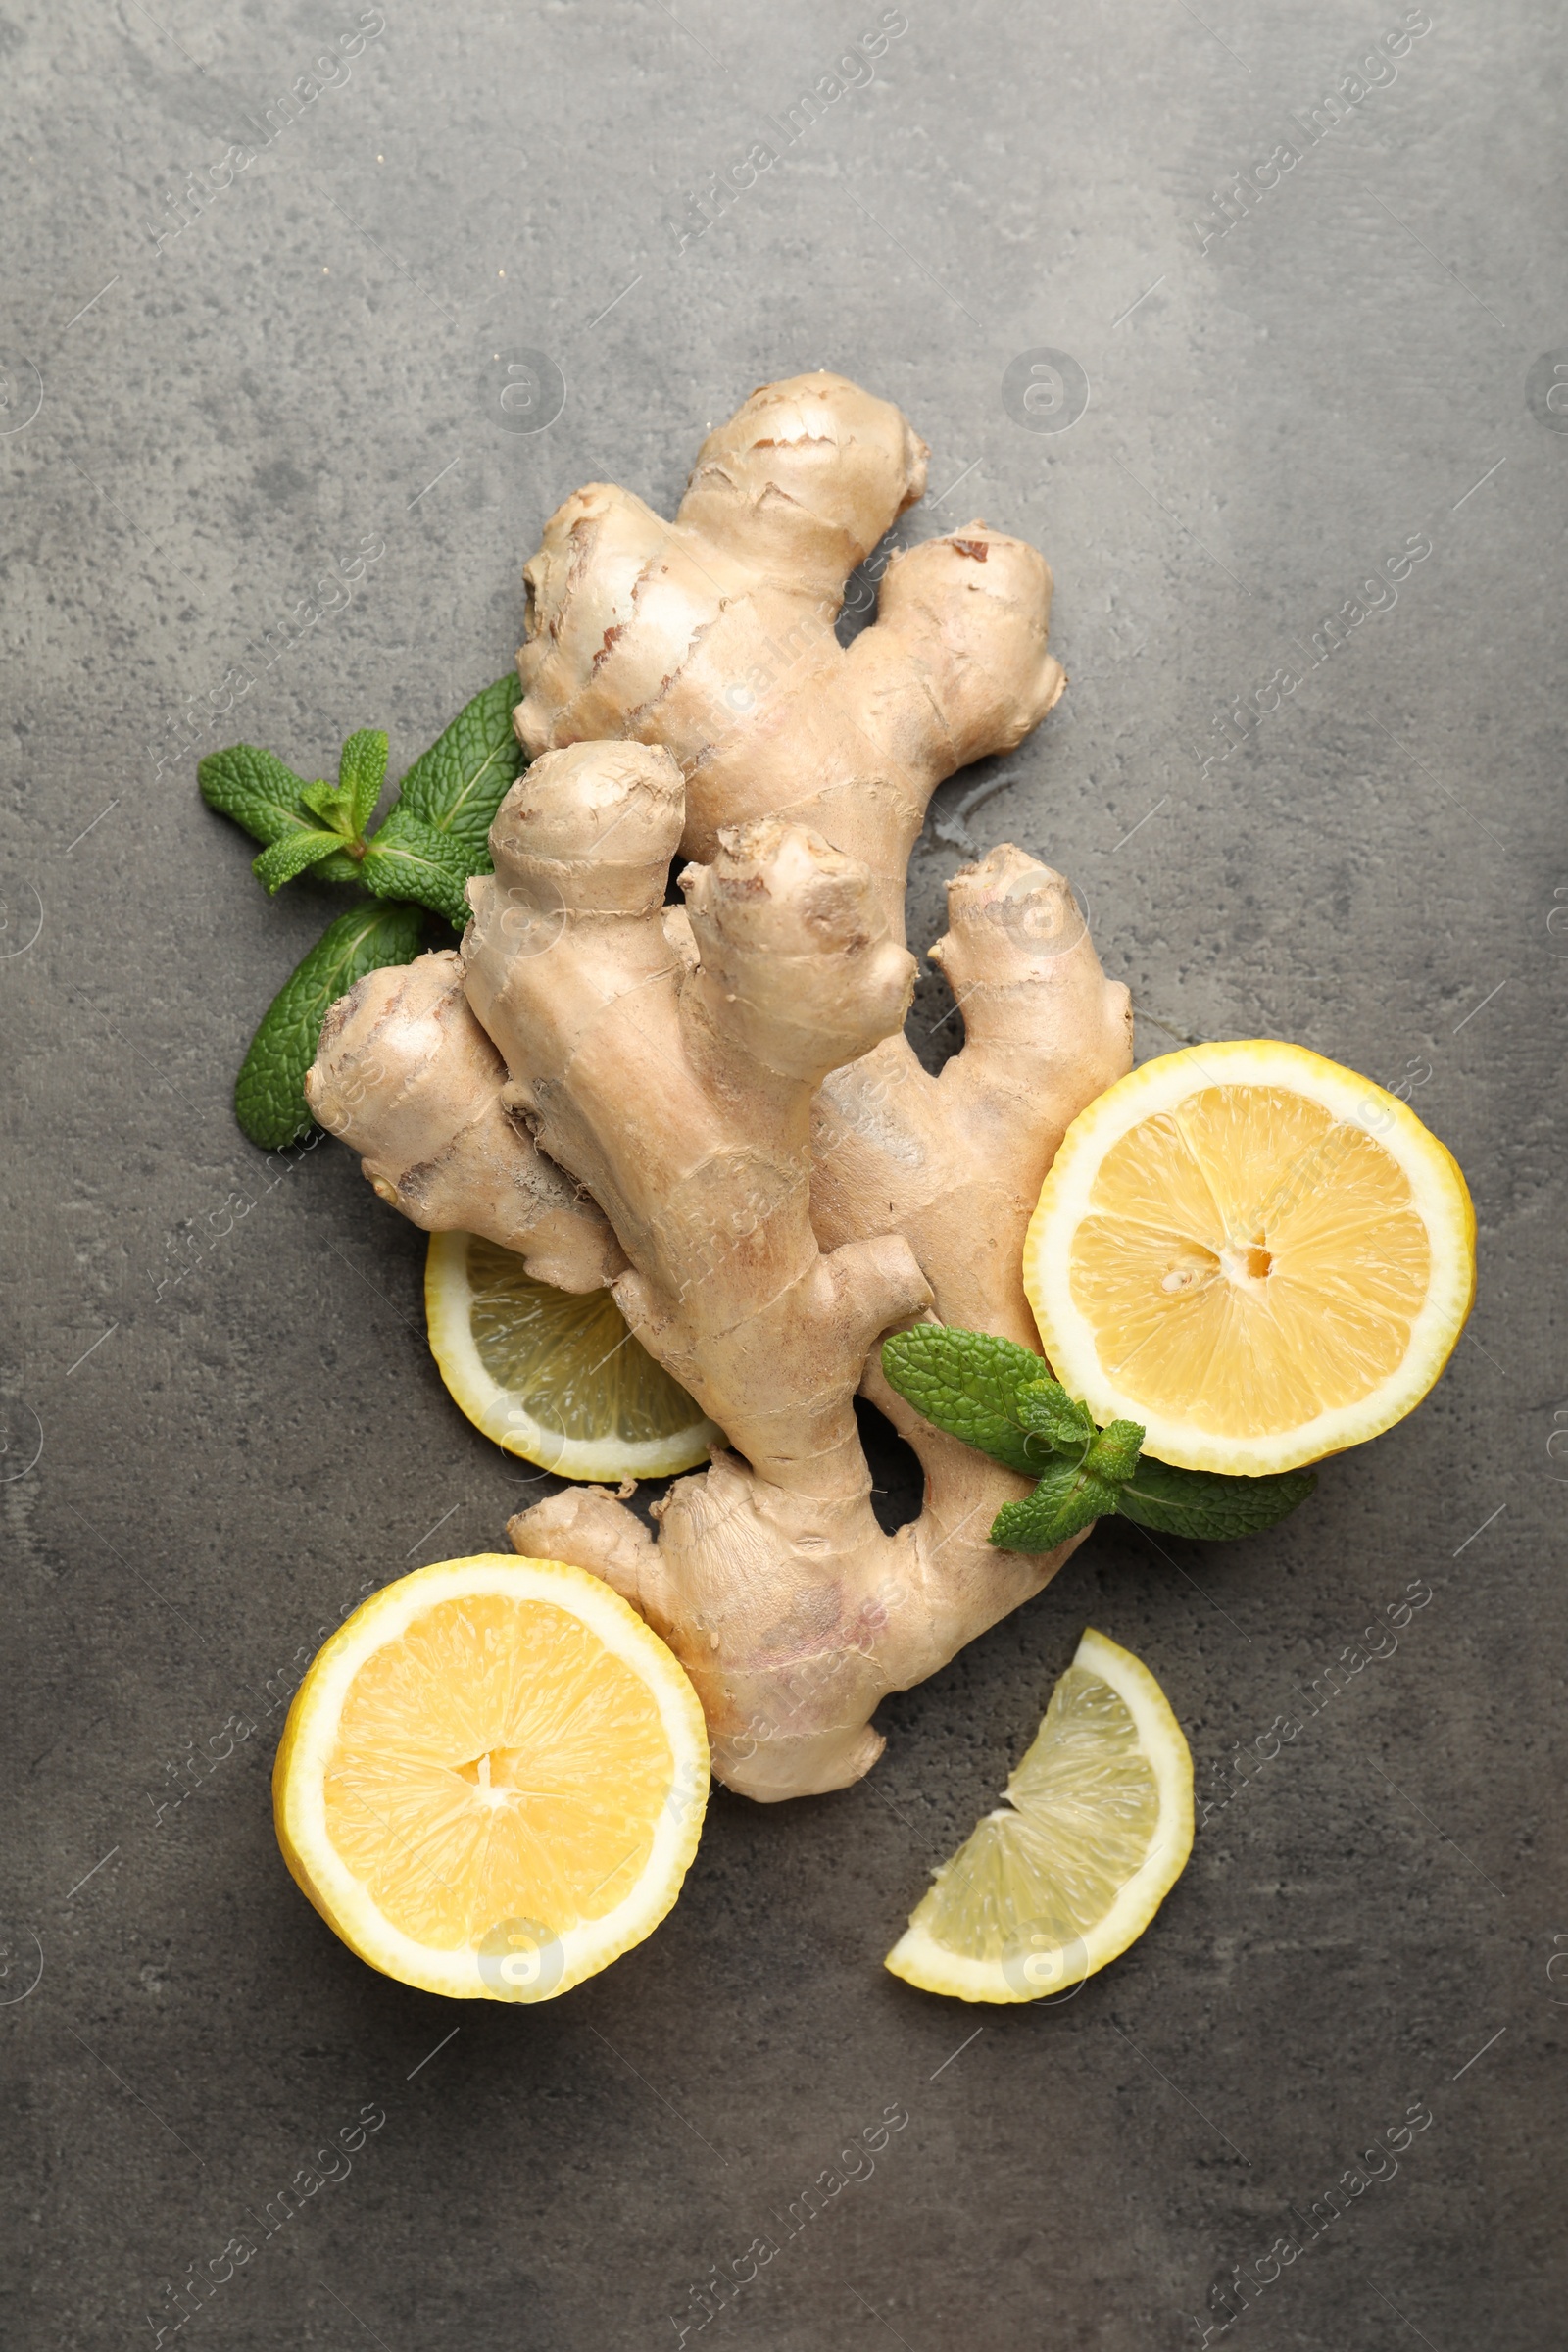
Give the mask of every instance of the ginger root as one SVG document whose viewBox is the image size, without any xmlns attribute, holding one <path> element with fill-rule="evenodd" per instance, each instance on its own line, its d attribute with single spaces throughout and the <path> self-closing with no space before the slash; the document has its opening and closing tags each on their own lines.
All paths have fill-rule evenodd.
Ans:
<svg viewBox="0 0 1568 2352">
<path fill-rule="evenodd" d="M 837 377 L 817 373 L 760 390 L 704 447 L 674 525 L 621 491 L 595 485 L 565 502 L 531 564 L 517 733 L 535 759 L 501 806 L 462 953 L 368 976 L 331 1013 L 308 1090 L 313 1107 L 360 1150 L 376 1189 L 418 1221 L 487 1232 L 564 1288 L 609 1283 L 633 1332 L 726 1432 L 730 1447 L 655 1506 L 658 1534 L 601 1489 L 572 1488 L 511 1521 L 518 1551 L 567 1559 L 607 1577 L 676 1649 L 704 1699 L 718 1775 L 739 1791 L 768 1799 L 847 1786 L 882 1748 L 869 1719 L 883 1694 L 920 1680 L 1048 1581 L 1068 1554 L 1013 1555 L 989 1544 L 992 1518 L 1028 1484 L 913 1416 L 880 1377 L 879 1337 L 920 1313 L 1039 1346 L 1019 1277 L 1024 1227 L 1065 1126 L 1131 1062 L 1127 992 L 1105 980 L 1067 884 L 1018 849 L 999 849 L 949 885 L 949 934 L 931 953 L 962 1007 L 966 1044 L 934 1078 L 902 1036 L 914 968 L 903 946 L 905 868 L 934 786 L 965 761 L 1014 745 L 1049 709 L 1065 681 L 1045 648 L 1052 575 L 1038 553 L 978 523 L 894 559 L 874 624 L 844 650 L 833 632 L 847 575 L 923 486 L 925 451 L 897 411 Z M 917 1450 L 927 1482 L 920 1518 L 890 1536 L 879 1528 L 853 1411 L 859 1386 Z M 684 911 L 662 904 L 675 851 L 685 850 Z"/>
<path fill-rule="evenodd" d="M 364 1127 L 362 1169 L 378 1196 L 426 1231 L 468 1230 L 519 1254 L 529 1275 L 568 1292 L 585 1293 L 606 1287 L 625 1263 L 612 1228 L 594 1201 L 534 1147 L 525 1126 L 504 1107 L 507 1065 L 466 1005 L 461 957 L 450 951 L 371 972 L 329 1009 L 304 1093 L 319 1125 L 353 1144 Z"/>
<path fill-rule="evenodd" d="M 595 483 L 568 499 L 546 525 L 541 549 L 526 567 L 527 640 L 517 658 L 524 693 L 514 723 L 530 755 L 579 741 L 621 737 L 667 748 L 687 776 L 686 856 L 710 860 L 720 827 L 766 814 L 808 826 L 870 867 L 895 933 L 903 937 L 906 868 L 935 787 L 963 764 L 1015 746 L 1057 701 L 1066 678 L 1046 648 L 1053 576 L 1035 549 L 975 523 L 893 557 L 881 581 L 877 622 L 845 650 L 834 633 L 848 576 L 924 488 L 927 451 L 897 410 L 834 374 L 814 373 L 761 388 L 704 444 L 673 525 L 624 490 Z"/>
</svg>

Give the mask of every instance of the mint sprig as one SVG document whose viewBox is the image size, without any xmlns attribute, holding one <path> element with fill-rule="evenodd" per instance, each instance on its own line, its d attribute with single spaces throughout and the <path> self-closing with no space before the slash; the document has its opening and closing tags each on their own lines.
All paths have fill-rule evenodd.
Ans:
<svg viewBox="0 0 1568 2352">
<path fill-rule="evenodd" d="M 1316 1487 L 1315 1473 L 1305 1470 L 1250 1478 L 1182 1469 L 1143 1454 L 1144 1427 L 1125 1419 L 1098 1429 L 1086 1405 L 1070 1397 L 1031 1350 L 993 1336 L 941 1325 L 921 1325 L 887 1338 L 882 1347 L 882 1370 L 895 1391 L 931 1422 L 1038 1483 L 1032 1495 L 1004 1505 L 993 1522 L 989 1539 L 1004 1549 L 1049 1551 L 1102 1515 L 1119 1514 L 1152 1531 L 1201 1541 L 1229 1540 L 1260 1532 L 1293 1511 Z"/>
<path fill-rule="evenodd" d="M 521 686 L 514 673 L 482 689 L 410 768 L 380 827 L 369 831 L 386 776 L 389 739 L 380 730 L 359 729 L 341 745 L 336 782 L 306 781 L 270 751 L 242 743 L 204 758 L 197 770 L 203 799 L 264 845 L 252 867 L 270 897 L 295 879 L 355 885 L 368 897 L 335 921 L 285 983 L 259 1028 L 236 1083 L 235 1113 L 250 1140 L 270 1150 L 302 1139 L 313 1124 L 302 1083 L 317 1052 L 322 1016 L 334 999 L 371 968 L 410 961 L 420 952 L 427 913 L 461 931 L 467 919 L 466 883 L 472 876 L 492 871 L 487 835 L 501 801 L 526 762 L 511 723 Z"/>
</svg>

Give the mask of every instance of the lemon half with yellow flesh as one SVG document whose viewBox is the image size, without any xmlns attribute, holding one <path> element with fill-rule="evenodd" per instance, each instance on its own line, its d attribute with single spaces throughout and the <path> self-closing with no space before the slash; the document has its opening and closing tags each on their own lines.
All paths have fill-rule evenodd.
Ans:
<svg viewBox="0 0 1568 2352">
<path fill-rule="evenodd" d="M 982 1820 L 966 1842 L 941 1869 L 885 1964 L 892 1973 L 922 1989 L 975 2002 L 1017 2003 L 1063 1991 L 1108 1964 L 1143 1933 L 1186 1865 L 1194 1837 L 1193 1769 L 1187 1741 L 1155 1679 L 1133 1654 L 1090 1628 L 1053 1693 L 1037 1737 L 1009 1780 L 1004 1806 Z"/>
<path fill-rule="evenodd" d="M 612 1483 L 675 1475 L 701 1464 L 723 1437 L 684 1390 L 639 1346 L 608 1290 L 572 1295 L 527 1276 L 519 1256 L 478 1236 L 455 1231 L 432 1234 L 426 1257 L 425 1296 L 428 1339 L 444 1383 L 468 1419 L 505 1449 L 569 1479 Z"/>
<path fill-rule="evenodd" d="M 681 1665 L 644 1622 L 606 1583 L 573 1566 L 494 1553 L 428 1566 L 377 1592 L 336 1632 L 312 1663 L 290 1708 L 273 1774 L 274 1815 L 281 1849 L 295 1880 L 341 1939 L 369 1965 L 408 1984 L 453 1997 L 536 2002 L 564 1993 L 645 1938 L 670 1909 L 697 1846 L 709 1787 L 709 1754 L 702 1708 Z"/>
<path fill-rule="evenodd" d="M 1149 1454 L 1184 1468 L 1251 1476 L 1284 1471 L 1370 1439 L 1408 1413 L 1437 1381 L 1460 1334 L 1475 1293 L 1475 1218 L 1463 1177 L 1449 1152 L 1401 1102 L 1351 1071 L 1294 1045 L 1262 1040 L 1206 1045 L 1155 1058 L 1115 1083 L 1073 1121 L 1046 1180 L 1026 1242 L 1023 1279 L 1054 1374 L 1102 1424 L 1123 1417 L 1144 1425 Z"/>
</svg>

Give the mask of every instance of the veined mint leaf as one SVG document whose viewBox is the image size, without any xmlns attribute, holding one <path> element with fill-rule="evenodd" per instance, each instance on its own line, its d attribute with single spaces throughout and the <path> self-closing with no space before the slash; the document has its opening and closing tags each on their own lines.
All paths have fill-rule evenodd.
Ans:
<svg viewBox="0 0 1568 2352">
<path fill-rule="evenodd" d="M 307 785 L 272 753 L 242 743 L 205 757 L 198 765 L 199 786 L 206 804 L 232 818 L 266 846 L 289 833 L 309 827 L 309 819 L 301 808 L 301 796 Z"/>
<path fill-rule="evenodd" d="M 342 745 L 339 766 L 339 789 L 348 796 L 349 838 L 357 840 L 363 835 L 374 812 L 385 778 L 388 755 L 388 738 L 384 732 L 366 729 L 352 734 Z"/>
<path fill-rule="evenodd" d="M 1202 1541 L 1230 1540 L 1264 1531 L 1299 1505 L 1316 1487 L 1316 1474 L 1308 1469 L 1259 1477 L 1235 1477 L 1176 1468 L 1144 1455 L 1117 1496 L 1118 1513 L 1152 1531 Z"/>
<path fill-rule="evenodd" d="M 342 835 L 336 832 L 303 830 L 285 836 L 275 842 L 253 860 L 252 869 L 270 896 L 308 867 L 318 865 L 322 859 L 342 855 Z"/>
<path fill-rule="evenodd" d="M 522 690 L 514 671 L 482 690 L 463 710 L 436 742 L 416 760 L 402 780 L 397 807 L 435 831 L 447 834 L 466 853 L 467 874 L 491 871 L 486 838 L 502 798 L 526 763 L 513 729 L 512 715 Z"/>
<path fill-rule="evenodd" d="M 370 900 L 336 919 L 284 984 L 259 1027 L 236 1081 L 235 1107 L 241 1127 L 254 1143 L 272 1151 L 303 1139 L 314 1123 L 303 1094 L 303 1080 L 317 1054 L 322 1021 L 331 1004 L 365 974 L 383 965 L 408 963 L 419 953 L 423 915 L 417 907 Z"/>
<path fill-rule="evenodd" d="M 464 888 L 473 869 L 466 850 L 447 833 L 435 829 L 410 813 L 400 800 L 369 844 L 358 870 L 363 884 L 382 898 L 414 902 L 440 914 L 460 932 L 470 916 Z"/>
<path fill-rule="evenodd" d="M 304 807 L 325 826 L 340 834 L 344 840 L 352 841 L 356 835 L 350 828 L 352 821 L 352 794 L 344 787 L 318 780 L 304 787 L 300 796 Z"/>
<path fill-rule="evenodd" d="M 1096 1426 L 1087 1406 L 1069 1397 L 1061 1385 L 1037 1370 L 1034 1377 L 1019 1392 L 1014 1408 L 1022 1427 L 1039 1435 L 1060 1451 L 1080 1450 L 1096 1439 Z"/>
<path fill-rule="evenodd" d="M 1138 1465 L 1146 1433 L 1144 1427 L 1129 1420 L 1117 1419 L 1096 1433 L 1088 1450 L 1086 1466 L 1092 1474 L 1108 1483 L 1118 1485 L 1132 1477 Z"/>
<path fill-rule="evenodd" d="M 925 1418 L 1025 1476 L 1037 1477 L 1052 1457 L 1052 1440 L 1023 1426 L 1016 1403 L 1021 1394 L 1047 1377 L 1041 1357 L 1014 1343 L 993 1336 L 941 1325 L 921 1325 L 890 1336 L 882 1345 L 881 1364 L 891 1387 Z"/>
<path fill-rule="evenodd" d="M 198 765 L 201 794 L 209 806 L 231 818 L 268 847 L 289 836 L 318 830 L 317 813 L 304 806 L 301 796 L 308 787 L 274 754 L 243 743 L 206 757 Z M 331 865 L 318 868 L 319 878 L 336 882 L 355 879 L 354 862 L 340 853 Z"/>
<path fill-rule="evenodd" d="M 1095 1477 L 1087 1468 L 1062 1459 L 1047 1470 L 1030 1496 L 1004 1505 L 997 1514 L 990 1532 L 990 1542 L 1003 1548 L 1033 1552 L 1051 1550 L 1095 1520 L 1117 1509 L 1117 1486 Z"/>
</svg>

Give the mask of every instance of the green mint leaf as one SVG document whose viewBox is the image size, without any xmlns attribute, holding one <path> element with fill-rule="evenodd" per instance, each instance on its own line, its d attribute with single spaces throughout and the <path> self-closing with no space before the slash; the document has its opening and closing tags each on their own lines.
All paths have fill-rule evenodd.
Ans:
<svg viewBox="0 0 1568 2352">
<path fill-rule="evenodd" d="M 1006 1504 L 998 1512 L 990 1530 L 990 1543 L 1005 1549 L 1033 1552 L 1050 1550 L 1117 1506 L 1117 1488 L 1070 1461 L 1058 1461 L 1046 1471 L 1031 1496 Z"/>
<path fill-rule="evenodd" d="M 199 761 L 198 776 L 202 797 L 209 806 L 233 819 L 266 846 L 291 833 L 310 828 L 310 819 L 300 806 L 307 784 L 270 752 L 242 744 L 210 755 Z"/>
<path fill-rule="evenodd" d="M 1023 1475 L 1036 1478 L 1051 1458 L 1052 1441 L 1022 1426 L 1018 1396 L 1044 1381 L 1043 1359 L 1014 1343 L 986 1334 L 938 1325 L 921 1325 L 886 1338 L 881 1350 L 882 1368 L 891 1388 L 926 1419 Z"/>
<path fill-rule="evenodd" d="M 232 819 L 269 847 L 290 836 L 318 830 L 317 811 L 306 808 L 301 798 L 310 788 L 273 754 L 249 745 L 237 745 L 207 757 L 198 765 L 201 794 L 208 805 Z M 330 863 L 317 866 L 317 877 L 327 881 L 352 881 L 357 877 L 354 862 L 334 844 L 337 854 Z"/>
<path fill-rule="evenodd" d="M 1132 1476 L 1138 1465 L 1146 1433 L 1143 1426 L 1127 1420 L 1113 1420 L 1094 1436 L 1086 1459 L 1086 1467 L 1091 1474 L 1113 1486 L 1119 1486 Z"/>
<path fill-rule="evenodd" d="M 460 846 L 467 858 L 466 873 L 488 873 L 491 869 L 487 844 L 488 832 L 502 799 L 526 762 L 513 729 L 512 715 L 522 690 L 514 672 L 484 689 L 466 706 L 438 740 L 415 761 L 401 782 L 398 808 Z"/>
<path fill-rule="evenodd" d="M 308 867 L 318 864 L 322 859 L 342 856 L 342 836 L 335 832 L 302 830 L 279 839 L 253 860 L 252 869 L 270 896 Z"/>
<path fill-rule="evenodd" d="M 1281 1520 L 1307 1498 L 1317 1484 L 1314 1471 L 1300 1470 L 1252 1478 L 1186 1470 L 1144 1456 L 1116 1498 L 1118 1513 L 1152 1531 L 1200 1541 L 1227 1541 L 1261 1532 Z"/>
<path fill-rule="evenodd" d="M 388 755 L 388 738 L 384 732 L 366 729 L 352 734 L 342 745 L 339 765 L 339 789 L 347 795 L 349 811 L 348 836 L 356 841 L 363 835 L 374 812 L 385 778 Z"/>
<path fill-rule="evenodd" d="M 368 889 L 385 899 L 414 902 L 441 915 L 461 932 L 470 916 L 464 886 L 473 869 L 467 852 L 447 833 L 435 829 L 409 812 L 401 800 L 368 845 L 359 869 L 359 877 Z"/>
<path fill-rule="evenodd" d="M 368 972 L 384 965 L 410 963 L 420 951 L 423 916 L 416 907 L 370 901 L 359 905 L 333 922 L 283 986 L 258 1029 L 235 1084 L 235 1110 L 246 1136 L 264 1149 L 277 1150 L 302 1139 L 315 1123 L 303 1094 L 303 1080 L 317 1054 L 322 1021 L 331 1004 Z"/>
<path fill-rule="evenodd" d="M 1069 1397 L 1060 1384 L 1037 1371 L 1027 1386 L 1018 1393 L 1015 1414 L 1024 1428 L 1045 1438 L 1054 1447 L 1063 1451 L 1079 1451 L 1092 1443 L 1098 1432 L 1087 1406 Z"/>
<path fill-rule="evenodd" d="M 323 824 L 350 842 L 357 837 L 352 827 L 352 794 L 343 787 L 318 780 L 302 788 L 300 797 L 304 807 Z"/>
</svg>

